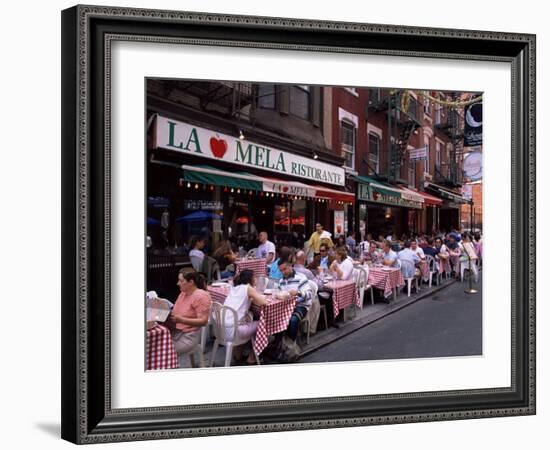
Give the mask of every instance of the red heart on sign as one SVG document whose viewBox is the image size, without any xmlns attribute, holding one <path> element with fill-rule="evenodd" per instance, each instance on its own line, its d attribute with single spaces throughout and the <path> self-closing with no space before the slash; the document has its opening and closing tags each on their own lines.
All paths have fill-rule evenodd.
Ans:
<svg viewBox="0 0 550 450">
<path fill-rule="evenodd" d="M 288 186 L 284 186 L 283 188 L 283 192 L 288 192 L 289 188 Z"/>
<path fill-rule="evenodd" d="M 222 158 L 225 154 L 227 150 L 227 144 L 225 140 L 221 139 L 217 139 L 213 136 L 210 140 L 210 147 L 213 155 L 218 158 Z"/>
</svg>

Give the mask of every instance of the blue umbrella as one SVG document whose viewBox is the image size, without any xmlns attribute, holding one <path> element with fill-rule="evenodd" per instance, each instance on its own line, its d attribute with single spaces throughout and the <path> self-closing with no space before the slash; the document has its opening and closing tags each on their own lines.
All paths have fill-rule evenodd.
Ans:
<svg viewBox="0 0 550 450">
<path fill-rule="evenodd" d="M 176 222 L 197 221 L 203 221 L 213 219 L 221 219 L 221 216 L 214 213 L 209 212 L 205 211 L 195 211 L 191 213 L 177 218 L 176 217 Z"/>
<path fill-rule="evenodd" d="M 160 223 L 160 221 L 150 217 L 147 217 L 147 225 L 159 225 Z"/>
</svg>

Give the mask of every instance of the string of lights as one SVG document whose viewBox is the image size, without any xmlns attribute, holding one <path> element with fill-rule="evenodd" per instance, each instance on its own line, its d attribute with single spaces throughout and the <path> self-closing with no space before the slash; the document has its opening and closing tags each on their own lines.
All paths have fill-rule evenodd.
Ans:
<svg viewBox="0 0 550 450">
<path fill-rule="evenodd" d="M 249 196 L 256 195 L 267 198 L 276 198 L 290 200 L 308 200 L 320 203 L 328 203 L 333 202 L 339 205 L 352 205 L 353 202 L 339 201 L 323 198 L 300 196 L 286 194 L 273 192 L 269 192 L 253 190 L 249 190 L 237 188 L 230 188 L 226 186 L 223 188 L 223 192 L 237 194 L 248 194 Z M 180 178 L 179 183 L 180 188 L 185 188 L 199 190 L 199 189 L 211 191 L 215 191 L 215 186 L 213 185 L 198 183 L 187 182 Z"/>
</svg>

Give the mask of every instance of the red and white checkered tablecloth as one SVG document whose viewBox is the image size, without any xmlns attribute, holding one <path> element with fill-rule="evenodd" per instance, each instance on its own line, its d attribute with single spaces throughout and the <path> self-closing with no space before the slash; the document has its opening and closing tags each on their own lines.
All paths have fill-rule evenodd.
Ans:
<svg viewBox="0 0 550 450">
<path fill-rule="evenodd" d="M 254 273 L 254 277 L 262 276 L 266 276 L 266 258 L 259 258 L 257 259 L 239 259 L 235 261 L 236 275 L 238 275 L 241 271 L 245 269 L 251 269 Z"/>
<path fill-rule="evenodd" d="M 422 280 L 426 281 L 429 280 L 429 265 L 427 261 L 426 260 L 422 260 L 418 265 L 418 270 L 419 268 L 422 278 Z"/>
<path fill-rule="evenodd" d="M 176 353 L 170 331 L 167 327 L 157 324 L 154 328 L 147 330 L 146 337 L 146 370 L 174 369 L 179 367 L 177 354 Z"/>
<path fill-rule="evenodd" d="M 268 337 L 276 333 L 286 330 L 295 307 L 295 299 L 293 298 L 283 300 L 269 300 L 269 304 L 261 308 L 261 313 L 254 346 L 254 351 L 256 354 L 260 354 L 268 344 Z"/>
<path fill-rule="evenodd" d="M 356 283 L 352 280 L 335 280 L 324 285 L 328 288 L 332 289 L 332 296 L 334 317 L 336 318 L 341 310 L 354 303 L 361 308 L 361 305 Z"/>
<path fill-rule="evenodd" d="M 370 267 L 369 272 L 368 283 L 374 287 L 383 291 L 385 296 L 389 296 L 394 288 L 397 288 L 405 285 L 405 283 L 401 270 L 396 268 L 391 268 L 390 270 L 374 267 Z"/>
<path fill-rule="evenodd" d="M 279 300 L 272 299 L 268 294 L 268 305 L 259 307 L 260 313 L 260 317 L 253 350 L 259 355 L 267 345 L 269 336 L 277 333 L 286 330 L 295 307 L 295 299 Z M 217 287 L 209 286 L 208 290 L 213 301 L 223 304 L 229 292 L 229 287 Z"/>
</svg>

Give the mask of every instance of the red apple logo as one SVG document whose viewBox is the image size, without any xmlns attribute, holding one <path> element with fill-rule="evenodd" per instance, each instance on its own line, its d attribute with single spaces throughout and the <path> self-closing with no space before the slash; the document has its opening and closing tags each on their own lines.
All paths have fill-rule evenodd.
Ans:
<svg viewBox="0 0 550 450">
<path fill-rule="evenodd" d="M 289 188 L 288 186 L 284 186 L 283 188 L 283 192 L 286 192 L 284 193 L 288 192 Z"/>
<path fill-rule="evenodd" d="M 209 142 L 210 142 L 210 147 L 213 155 L 217 158 L 223 158 L 227 150 L 227 144 L 225 140 L 212 137 Z"/>
</svg>

